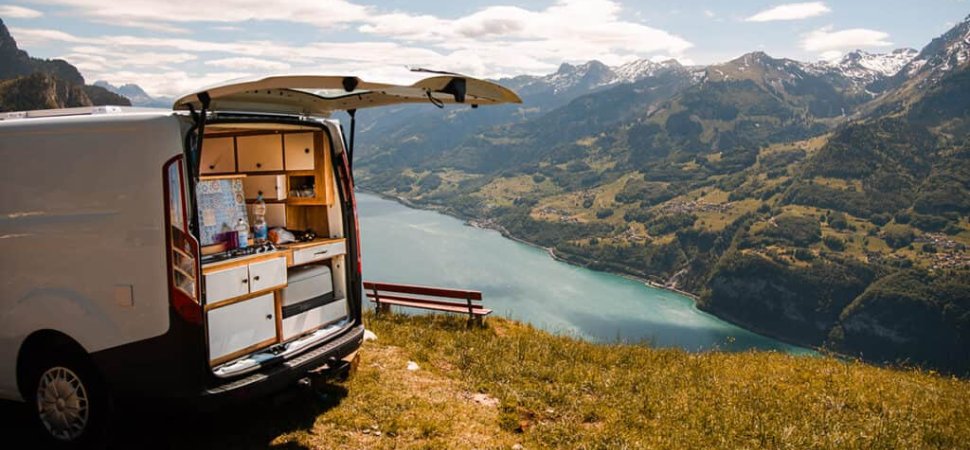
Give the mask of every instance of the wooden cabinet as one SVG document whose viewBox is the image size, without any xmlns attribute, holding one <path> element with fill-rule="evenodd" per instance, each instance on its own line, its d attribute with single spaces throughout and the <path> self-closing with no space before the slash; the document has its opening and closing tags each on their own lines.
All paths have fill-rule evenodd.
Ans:
<svg viewBox="0 0 970 450">
<path fill-rule="evenodd" d="M 254 175 L 243 178 L 243 185 L 245 196 L 247 200 L 255 200 L 261 194 L 265 200 L 285 200 L 287 196 L 286 175 Z"/>
<path fill-rule="evenodd" d="M 288 224 L 286 212 L 286 205 L 281 203 L 267 203 L 266 206 L 265 220 L 269 228 L 280 227 L 286 228 Z M 254 223 L 253 204 L 247 204 L 247 212 L 250 223 Z"/>
<path fill-rule="evenodd" d="M 285 168 L 289 171 L 296 170 L 313 170 L 315 167 L 314 134 L 309 133 L 292 133 L 284 135 Z"/>
<path fill-rule="evenodd" d="M 205 271 L 206 305 L 215 305 L 220 302 L 284 285 L 286 284 L 286 256 L 280 255 L 279 257 L 213 271 Z"/>
<path fill-rule="evenodd" d="M 200 174 L 232 173 L 236 171 L 236 166 L 234 138 L 230 137 L 216 138 L 207 138 L 203 139 L 203 148 L 200 163 Z"/>
<path fill-rule="evenodd" d="M 274 294 L 270 293 L 255 298 L 211 310 L 207 314 L 209 352 L 211 361 L 217 364 L 225 361 L 238 354 L 274 343 L 277 339 L 276 307 Z"/>
<path fill-rule="evenodd" d="M 249 272 L 247 266 L 242 266 L 210 273 L 205 275 L 206 297 L 206 302 L 210 304 L 245 295 L 250 292 L 249 285 Z"/>
<path fill-rule="evenodd" d="M 241 136 L 236 138 L 238 163 L 239 172 L 252 172 L 283 171 L 282 136 L 277 134 L 269 135 Z"/>
</svg>

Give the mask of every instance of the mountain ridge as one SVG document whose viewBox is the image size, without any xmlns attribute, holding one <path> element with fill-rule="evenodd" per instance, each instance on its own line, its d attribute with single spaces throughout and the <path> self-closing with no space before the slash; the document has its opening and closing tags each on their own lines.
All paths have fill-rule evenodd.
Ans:
<svg viewBox="0 0 970 450">
<path fill-rule="evenodd" d="M 0 18 L 0 111 L 14 111 L 100 105 L 110 105 L 131 106 L 130 101 L 99 86 L 86 85 L 83 77 L 77 68 L 66 61 L 58 59 L 51 60 L 35 58 L 19 48 L 3 21 Z"/>
</svg>

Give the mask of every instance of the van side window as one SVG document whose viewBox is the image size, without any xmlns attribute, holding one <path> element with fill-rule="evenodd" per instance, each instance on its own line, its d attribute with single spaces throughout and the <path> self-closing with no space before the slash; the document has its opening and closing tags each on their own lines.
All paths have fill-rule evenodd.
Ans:
<svg viewBox="0 0 970 450">
<path fill-rule="evenodd" d="M 169 222 L 171 226 L 183 231 L 187 231 L 185 225 L 185 217 L 183 195 L 183 184 L 181 158 L 170 162 L 166 170 L 169 198 L 168 205 L 169 203 Z"/>
<path fill-rule="evenodd" d="M 197 283 L 199 266 L 194 256 L 198 249 L 194 239 L 192 239 L 187 228 L 187 219 L 185 207 L 185 197 L 183 163 L 183 157 L 175 157 L 164 166 L 167 222 L 169 226 L 167 233 L 171 256 L 172 269 L 171 280 L 173 288 L 193 302 L 198 303 L 199 296 Z"/>
</svg>

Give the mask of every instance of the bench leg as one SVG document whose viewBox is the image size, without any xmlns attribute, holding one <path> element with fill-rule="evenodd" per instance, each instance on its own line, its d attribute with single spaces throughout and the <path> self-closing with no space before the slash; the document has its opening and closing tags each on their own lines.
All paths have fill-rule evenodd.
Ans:
<svg viewBox="0 0 970 450">
<path fill-rule="evenodd" d="M 378 315 L 382 314 L 386 314 L 390 313 L 390 305 L 386 303 L 379 303 L 377 307 Z"/>
</svg>

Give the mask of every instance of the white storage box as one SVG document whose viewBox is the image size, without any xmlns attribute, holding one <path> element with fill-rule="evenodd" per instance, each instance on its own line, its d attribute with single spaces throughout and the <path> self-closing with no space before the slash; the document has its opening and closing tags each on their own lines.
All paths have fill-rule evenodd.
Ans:
<svg viewBox="0 0 970 450">
<path fill-rule="evenodd" d="M 335 298 L 331 271 L 329 267 L 324 265 L 307 265 L 290 269 L 287 276 L 288 286 L 283 290 L 282 305 L 282 328 L 284 340 L 296 337 L 301 334 L 347 317 L 347 304 L 344 298 Z"/>
</svg>

